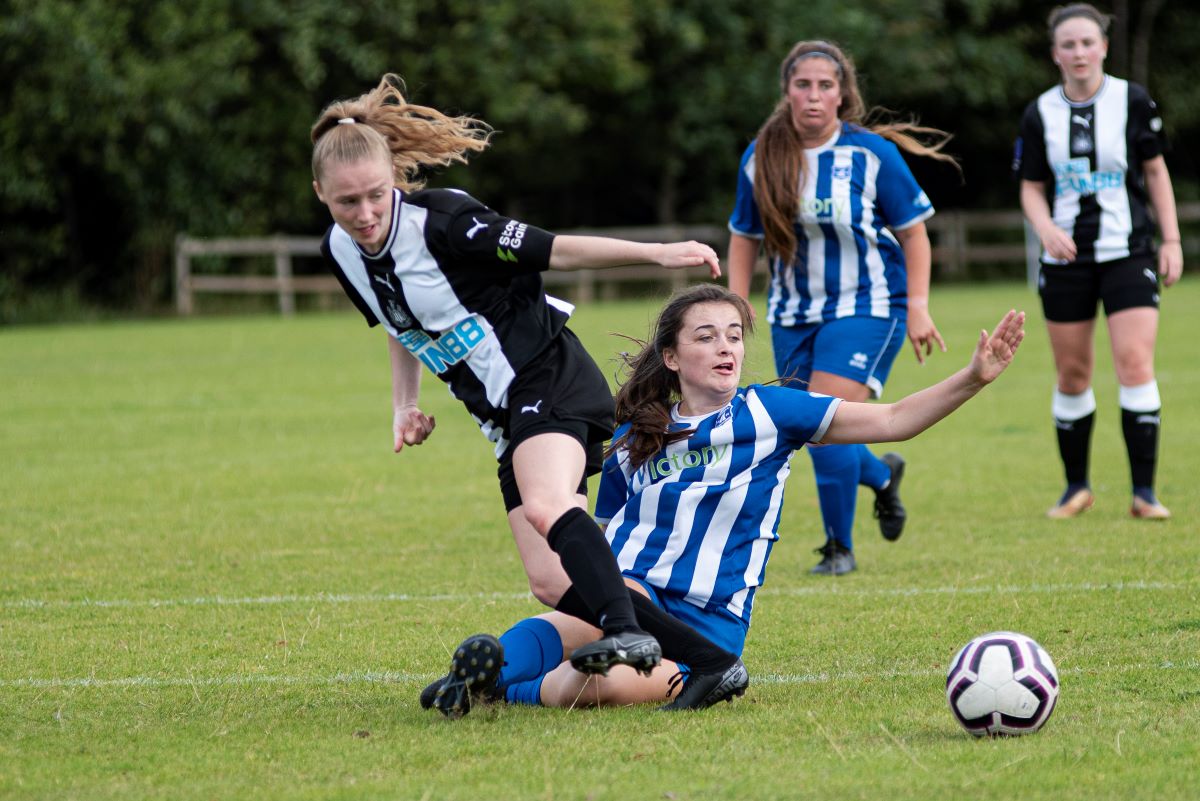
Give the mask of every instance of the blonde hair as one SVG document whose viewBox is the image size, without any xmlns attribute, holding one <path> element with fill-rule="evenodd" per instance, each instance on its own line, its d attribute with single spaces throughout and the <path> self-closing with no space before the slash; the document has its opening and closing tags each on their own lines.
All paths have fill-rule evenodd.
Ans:
<svg viewBox="0 0 1200 801">
<path fill-rule="evenodd" d="M 615 413 L 617 423 L 630 422 L 630 428 L 624 435 L 611 443 L 608 450 L 609 455 L 623 447 L 627 449 L 631 464 L 637 468 L 671 442 L 686 438 L 691 432 L 687 430 L 671 430 L 671 405 L 680 397 L 681 387 L 677 373 L 667 368 L 662 355 L 665 348 L 676 348 L 687 310 L 696 305 L 706 303 L 727 303 L 738 311 L 745 334 L 752 333 L 754 324 L 753 314 L 747 301 L 724 287 L 714 284 L 701 284 L 679 291 L 671 297 L 660 312 L 652 330 L 650 343 L 632 339 L 641 348 L 637 354 L 626 353 L 621 356 L 627 376 L 616 394 Z"/>
<path fill-rule="evenodd" d="M 335 101 L 323 110 L 310 130 L 313 144 L 312 167 L 314 179 L 319 183 L 327 165 L 352 163 L 369 158 L 385 158 L 391 161 L 395 186 L 405 191 L 419 190 L 425 182 L 421 175 L 422 168 L 466 162 L 469 153 L 482 151 L 489 145 L 493 129 L 486 123 L 468 116 L 450 117 L 433 108 L 408 103 L 402 94 L 403 82 L 399 76 L 388 72 L 374 89 L 354 99 Z"/>
<path fill-rule="evenodd" d="M 957 159 L 940 151 L 953 136 L 939 129 L 921 126 L 911 121 L 878 121 L 882 109 L 867 111 L 858 87 L 856 70 L 852 60 L 835 44 L 825 41 L 802 41 L 795 45 L 781 64 L 781 88 L 784 95 L 757 134 L 755 161 L 754 196 L 764 227 L 766 252 L 791 263 L 797 243 L 794 227 L 799 207 L 798 189 L 804 185 L 805 158 L 803 141 L 792 120 L 786 94 L 791 75 L 801 61 L 814 57 L 830 60 L 836 66 L 841 94 L 841 104 L 838 110 L 839 120 L 852 123 L 889 140 L 907 152 L 953 164 L 961 172 Z M 929 137 L 936 140 L 927 145 L 919 137 Z"/>
</svg>

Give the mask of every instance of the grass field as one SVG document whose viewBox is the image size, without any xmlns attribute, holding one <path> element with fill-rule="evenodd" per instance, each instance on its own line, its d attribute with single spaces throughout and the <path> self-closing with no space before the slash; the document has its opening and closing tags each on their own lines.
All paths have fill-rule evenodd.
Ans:
<svg viewBox="0 0 1200 801">
<path fill-rule="evenodd" d="M 1052 368 L 1036 297 L 1021 285 L 934 289 L 934 316 L 952 348 L 921 369 L 903 352 L 888 387 L 888 400 L 933 382 L 965 364 L 976 334 L 1012 305 L 1030 309 L 1029 335 L 1011 371 L 954 417 L 899 449 L 910 462 L 904 490 L 910 525 L 898 544 L 880 540 L 864 496 L 856 532 L 859 572 L 833 581 L 808 576 L 820 538 L 809 457 L 797 456 L 787 508 L 745 656 L 754 680 L 746 698 L 702 713 L 668 716 L 643 708 L 588 710 L 488 707 L 454 723 L 417 707 L 417 691 L 446 668 L 448 651 L 463 637 L 537 613 L 505 525 L 489 446 L 437 381 L 426 380 L 423 406 L 439 419 L 431 444 L 393 456 L 384 337 L 348 313 L 9 329 L 0 337 L 0 799 L 667 799 L 1196 798 L 1200 791 L 1200 542 L 1194 522 L 1200 512 L 1200 371 L 1194 353 L 1200 285 L 1187 281 L 1165 294 L 1158 369 L 1166 411 L 1158 490 L 1176 517 L 1163 525 L 1128 519 L 1128 479 L 1107 340 L 1100 338 L 1093 468 L 1097 507 L 1077 521 L 1048 521 L 1041 515 L 1062 488 L 1049 413 Z M 994 629 L 1016 629 L 1037 638 L 1056 660 L 1063 684 L 1059 706 L 1042 733 L 1019 739 L 975 740 L 958 729 L 943 700 L 944 670 L 957 648 L 974 635 Z M 595 305 L 578 310 L 574 326 L 594 355 L 623 347 L 608 331 L 643 333 L 657 301 Z M 759 333 L 746 379 L 770 379 L 767 332 Z"/>
</svg>

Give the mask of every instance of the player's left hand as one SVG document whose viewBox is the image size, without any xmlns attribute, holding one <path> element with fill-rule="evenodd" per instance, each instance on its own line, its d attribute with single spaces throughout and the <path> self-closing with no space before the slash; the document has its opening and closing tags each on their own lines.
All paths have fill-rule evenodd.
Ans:
<svg viewBox="0 0 1200 801">
<path fill-rule="evenodd" d="M 1025 313 L 1010 310 L 1000 321 L 990 336 L 986 330 L 981 330 L 980 337 L 968 369 L 975 378 L 982 383 L 990 383 L 1004 371 L 1012 361 L 1016 351 L 1024 337 L 1024 329 Z"/>
<path fill-rule="evenodd" d="M 908 337 L 913 347 L 918 363 L 924 365 L 926 357 L 932 354 L 935 342 L 943 353 L 948 350 L 927 308 L 915 306 L 910 306 L 908 311 L 907 332 Z"/>
<path fill-rule="evenodd" d="M 711 279 L 715 279 L 721 277 L 721 271 L 719 259 L 716 253 L 710 246 L 694 241 L 661 244 L 657 260 L 660 265 L 670 269 L 676 269 L 699 266 L 705 264 L 709 266 Z"/>
<path fill-rule="evenodd" d="M 1182 244 L 1179 240 L 1165 242 L 1160 245 L 1158 253 L 1158 271 L 1163 280 L 1164 286 L 1169 287 L 1178 281 L 1182 274 L 1183 266 Z"/>
</svg>

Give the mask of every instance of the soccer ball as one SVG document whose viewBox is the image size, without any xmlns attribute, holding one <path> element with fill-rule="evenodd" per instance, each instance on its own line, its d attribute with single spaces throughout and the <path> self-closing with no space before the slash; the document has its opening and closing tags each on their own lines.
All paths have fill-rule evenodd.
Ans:
<svg viewBox="0 0 1200 801">
<path fill-rule="evenodd" d="M 1049 655 L 1036 641 L 1022 634 L 1010 632 L 992 632 L 975 638 L 960 650 L 953 660 L 947 676 L 946 693 L 951 711 L 962 726 L 973 735 L 1020 735 L 1037 731 L 1051 715 L 1059 694 L 1059 681 L 1055 666 Z"/>
</svg>

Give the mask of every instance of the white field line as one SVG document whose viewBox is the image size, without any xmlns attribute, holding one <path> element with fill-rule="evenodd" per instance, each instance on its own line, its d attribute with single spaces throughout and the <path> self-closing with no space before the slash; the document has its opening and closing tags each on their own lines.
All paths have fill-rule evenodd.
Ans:
<svg viewBox="0 0 1200 801">
<path fill-rule="evenodd" d="M 533 600 L 532 594 L 523 593 L 467 593 L 421 594 L 397 593 L 359 594 L 317 593 L 242 597 L 208 596 L 187 598 L 141 599 L 87 599 L 65 600 L 13 599 L 0 601 L 0 609 L 111 608 L 165 608 L 176 607 L 343 604 L 386 603 L 458 603 L 497 600 Z M 1200 589 L 1200 584 L 1135 581 L 1049 584 L 1005 585 L 978 585 L 931 587 L 901 587 L 891 588 L 869 587 L 846 589 L 827 582 L 821 586 L 803 587 L 765 588 L 760 591 L 762 595 L 801 596 L 904 597 L 1003 594 L 1044 594 L 1067 593 L 1172 591 Z"/>
<path fill-rule="evenodd" d="M 0 689 L 53 689 L 58 688 L 119 689 L 146 689 L 220 687 L 264 685 L 284 686 L 371 685 L 422 683 L 430 681 L 440 674 L 418 674 L 387 671 L 358 671 L 325 676 L 304 676 L 257 674 L 238 674 L 214 677 L 167 677 L 139 676 L 104 679 L 93 677 L 0 679 Z M 883 671 L 879 672 L 849 671 L 809 674 L 776 674 L 752 675 L 751 684 L 781 685 L 818 684 L 904 679 L 925 679 L 945 676 L 944 671 L 926 669 L 911 671 Z M 1059 669 L 1060 676 L 1125 673 L 1143 671 L 1200 671 L 1200 661 L 1190 660 L 1185 662 L 1169 662 L 1087 666 Z"/>
</svg>

